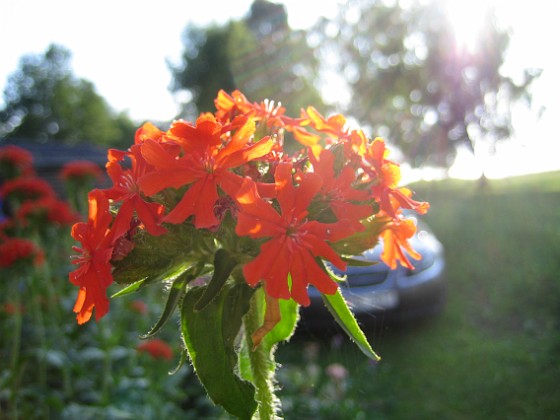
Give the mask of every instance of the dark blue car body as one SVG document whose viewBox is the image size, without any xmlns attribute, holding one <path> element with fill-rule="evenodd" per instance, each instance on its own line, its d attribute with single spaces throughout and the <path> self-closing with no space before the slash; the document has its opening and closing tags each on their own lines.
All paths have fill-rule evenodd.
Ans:
<svg viewBox="0 0 560 420">
<path fill-rule="evenodd" d="M 353 313 L 362 324 L 379 321 L 407 321 L 437 314 L 441 311 L 445 303 L 446 292 L 444 251 L 442 245 L 425 223 L 417 222 L 417 232 L 410 241 L 414 249 L 423 256 L 421 260 L 409 259 L 416 269 L 410 270 L 400 265 L 393 271 L 380 260 L 382 243 L 357 258 L 378 263 L 367 266 L 348 266 L 344 273 L 334 269 L 335 274 L 345 277 L 345 281 L 340 284 L 341 291 Z M 310 286 L 309 293 L 312 303 L 301 311 L 302 323 L 313 327 L 332 324 L 333 319 L 325 307 L 319 292 Z"/>
</svg>

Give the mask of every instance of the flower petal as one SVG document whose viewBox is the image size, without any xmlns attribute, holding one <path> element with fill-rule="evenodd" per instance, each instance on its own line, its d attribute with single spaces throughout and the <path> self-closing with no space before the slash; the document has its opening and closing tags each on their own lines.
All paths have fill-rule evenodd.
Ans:
<svg viewBox="0 0 560 420">
<path fill-rule="evenodd" d="M 146 196 L 151 196 L 161 191 L 166 188 L 175 188 L 177 189 L 192 182 L 196 179 L 192 172 L 187 169 L 180 168 L 173 170 L 164 170 L 148 173 L 140 178 L 138 182 L 139 187 Z"/>
<path fill-rule="evenodd" d="M 164 227 L 160 225 L 160 220 L 162 219 L 164 208 L 161 204 L 155 203 L 149 203 L 144 201 L 138 197 L 134 201 L 134 207 L 139 219 L 144 225 L 149 233 L 154 236 L 158 236 L 168 232 Z"/>
<path fill-rule="evenodd" d="M 255 238 L 259 237 L 268 236 L 281 232 L 281 228 L 282 224 L 281 217 L 271 205 L 260 198 L 258 194 L 256 185 L 251 179 L 245 179 L 235 198 L 242 211 L 238 216 L 238 222 L 236 228 L 236 233 L 241 236 L 248 235 Z"/>
<path fill-rule="evenodd" d="M 218 198 L 217 187 L 214 181 L 207 177 L 192 184 L 192 185 L 172 211 L 163 219 L 164 222 L 176 224 L 181 223 L 191 215 L 195 216 L 194 224 L 196 228 L 208 228 L 216 226 L 219 222 L 214 213 L 214 206 Z"/>
</svg>

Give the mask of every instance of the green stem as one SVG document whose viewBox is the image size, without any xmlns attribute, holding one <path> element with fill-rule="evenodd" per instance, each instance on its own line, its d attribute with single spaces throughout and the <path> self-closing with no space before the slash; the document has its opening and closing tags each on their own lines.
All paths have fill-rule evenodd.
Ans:
<svg viewBox="0 0 560 420">
<path fill-rule="evenodd" d="M 55 264 L 60 258 L 59 253 L 61 249 L 65 250 L 70 248 L 70 246 L 61 246 L 57 243 L 56 247 L 49 247 L 49 237 L 41 239 L 40 243 L 43 249 L 47 250 L 47 258 L 39 273 L 39 277 L 35 276 L 37 290 L 44 288 L 48 301 L 47 312 L 46 310 L 47 321 L 51 326 L 57 326 L 51 329 L 57 336 L 49 338 L 48 347 L 53 343 L 57 343 L 57 347 L 64 349 L 70 348 L 67 337 L 61 326 L 64 320 L 66 315 L 61 312 L 62 308 L 59 302 L 59 297 L 60 293 L 57 292 L 57 288 L 54 283 L 51 265 Z M 64 393 L 70 400 L 73 396 L 73 389 L 71 381 L 71 367 L 69 363 L 63 363 L 61 369 L 62 369 Z M 53 242 L 62 234 L 57 230 L 56 232 L 46 231 L 53 234 L 51 237 Z M 71 237 L 65 231 L 65 238 Z"/>
<path fill-rule="evenodd" d="M 111 347 L 107 336 L 107 332 L 102 322 L 98 323 L 98 325 L 104 354 L 102 374 L 102 380 L 101 395 L 103 405 L 108 405 L 110 400 L 110 383 L 112 376 L 112 363 L 110 351 Z"/>
<path fill-rule="evenodd" d="M 276 366 L 273 351 L 262 344 L 255 349 L 253 349 L 251 334 L 261 326 L 264 317 L 265 305 L 264 294 L 260 288 L 254 293 L 250 303 L 250 308 L 244 319 L 247 346 L 249 349 L 249 357 L 253 378 L 253 382 L 256 388 L 256 399 L 258 403 L 258 419 L 263 420 L 278 419 L 277 411 L 279 411 L 280 403 L 274 392 L 274 375 Z"/>
<path fill-rule="evenodd" d="M 19 380 L 19 359 L 21 340 L 22 318 L 20 294 L 16 292 L 13 302 L 15 306 L 14 321 L 14 331 L 10 364 L 11 380 L 11 393 L 10 397 L 11 403 L 11 411 L 14 419 L 18 419 L 18 405 L 17 400 Z"/>
<path fill-rule="evenodd" d="M 40 351 L 40 356 L 38 359 L 38 368 L 37 366 L 38 379 L 41 389 L 46 389 L 46 372 L 47 368 L 46 361 L 47 346 L 46 344 L 45 327 L 43 314 L 42 310 L 40 306 L 41 304 L 38 300 L 39 296 L 34 296 L 34 299 L 31 299 L 33 307 L 33 311 L 34 317 L 36 321 L 36 330 L 39 343 Z"/>
</svg>

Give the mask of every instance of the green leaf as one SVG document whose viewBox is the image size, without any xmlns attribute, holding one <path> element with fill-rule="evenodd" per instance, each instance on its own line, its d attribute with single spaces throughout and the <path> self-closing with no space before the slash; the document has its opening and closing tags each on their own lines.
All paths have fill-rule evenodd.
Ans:
<svg viewBox="0 0 560 420">
<path fill-rule="evenodd" d="M 121 297 L 135 292 L 144 287 L 146 282 L 147 282 L 148 278 L 143 279 L 135 282 L 129 285 L 115 293 L 110 297 L 112 298 Z"/>
<path fill-rule="evenodd" d="M 243 339 L 240 343 L 238 350 L 238 357 L 239 361 L 238 365 L 239 369 L 239 376 L 244 379 L 254 384 L 254 377 L 251 365 L 251 357 L 250 357 L 252 350 L 250 347 L 247 339 Z"/>
<path fill-rule="evenodd" d="M 195 277 L 186 272 L 184 273 L 174 281 L 169 291 L 167 301 L 163 311 L 159 319 L 149 332 L 139 337 L 142 339 L 147 339 L 158 333 L 172 315 L 177 305 L 185 294 L 185 285 Z"/>
<path fill-rule="evenodd" d="M 286 300 L 280 298 L 279 302 L 281 314 L 281 321 L 265 336 L 261 345 L 265 345 L 270 350 L 274 345 L 282 341 L 287 340 L 292 336 L 296 328 L 299 317 L 299 305 L 292 299 Z"/>
<path fill-rule="evenodd" d="M 331 244 L 332 248 L 340 255 L 356 256 L 372 248 L 377 244 L 380 231 L 384 224 L 384 222 L 374 217 L 372 217 L 361 222 L 364 227 L 364 230 L 356 233 L 340 241 Z"/>
<path fill-rule="evenodd" d="M 176 367 L 172 370 L 168 372 L 169 375 L 173 375 L 177 373 L 182 366 L 184 365 L 187 360 L 188 356 L 188 353 L 186 349 L 185 349 L 181 352 L 181 356 L 179 361 Z"/>
<path fill-rule="evenodd" d="M 279 303 L 281 315 L 281 320 L 274 328 L 265 335 L 259 347 L 266 353 L 273 354 L 275 350 L 275 346 L 278 342 L 289 340 L 295 331 L 299 318 L 299 305 L 292 299 L 288 300 L 280 299 Z M 252 340 L 242 340 L 239 349 L 239 371 L 241 376 L 245 379 L 254 382 L 254 377 L 251 365 L 251 356 L 254 356 L 253 349 L 249 343 Z M 255 329 L 261 326 L 264 316 L 264 292 L 262 288 L 256 288 L 253 299 L 259 297 L 262 301 L 263 306 L 258 324 L 254 326 Z M 276 366 L 275 363 L 271 363 L 269 367 L 273 375 Z M 246 331 L 249 324 L 245 323 Z"/>
<path fill-rule="evenodd" d="M 341 255 L 341 259 L 347 263 L 348 265 L 360 267 L 365 267 L 374 265 L 379 263 L 376 261 L 367 260 L 361 259 L 342 256 Z"/>
<path fill-rule="evenodd" d="M 357 322 L 354 316 L 348 307 L 339 289 L 337 289 L 336 293 L 332 295 L 321 294 L 327 308 L 334 317 L 336 321 L 356 344 L 361 351 L 368 357 L 376 361 L 380 361 L 380 357 L 374 352 Z"/>
<path fill-rule="evenodd" d="M 242 318 L 249 308 L 249 302 L 254 290 L 245 284 L 234 284 L 226 283 L 217 296 L 202 310 L 196 311 L 195 306 L 205 292 L 206 287 L 195 287 L 187 291 L 182 303 L 181 320 L 183 339 L 196 373 L 211 399 L 217 404 L 221 405 L 231 414 L 243 419 L 250 419 L 257 408 L 254 395 L 255 391 L 252 384 L 243 380 L 236 374 L 238 362 L 238 358 L 235 349 L 235 341 L 242 324 Z"/>
<path fill-rule="evenodd" d="M 217 250 L 214 256 L 214 271 L 211 279 L 202 296 L 195 306 L 195 311 L 199 311 L 205 308 L 218 294 L 223 286 L 226 282 L 234 268 L 237 266 L 238 262 L 232 255 L 231 253 L 222 248 Z"/>
<path fill-rule="evenodd" d="M 159 283 L 167 281 L 173 281 L 180 276 L 192 266 L 186 263 L 181 263 L 168 268 L 162 272 L 145 277 L 140 280 L 133 283 L 121 290 L 117 292 L 111 296 L 112 298 L 117 297 L 121 297 L 135 292 L 153 283 Z M 197 267 L 201 265 L 198 263 Z"/>
</svg>

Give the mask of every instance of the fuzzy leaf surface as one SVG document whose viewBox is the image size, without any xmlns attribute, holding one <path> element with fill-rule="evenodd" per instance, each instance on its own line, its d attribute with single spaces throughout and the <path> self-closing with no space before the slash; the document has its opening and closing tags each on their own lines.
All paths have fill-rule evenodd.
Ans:
<svg viewBox="0 0 560 420">
<path fill-rule="evenodd" d="M 374 352 L 365 335 L 359 326 L 354 316 L 343 297 L 339 289 L 332 295 L 321 294 L 328 311 L 332 314 L 336 321 L 348 335 L 356 344 L 361 351 L 369 358 L 375 361 L 379 361 L 380 357 Z"/>
<path fill-rule="evenodd" d="M 231 414 L 242 419 L 251 419 L 257 407 L 255 399 L 255 390 L 252 384 L 242 379 L 237 375 L 238 365 L 238 359 L 235 347 L 235 340 L 242 323 L 242 318 L 249 308 L 249 302 L 254 290 L 245 284 L 228 284 L 222 287 L 220 293 L 202 310 L 196 311 L 195 306 L 205 292 L 206 287 L 195 287 L 187 291 L 182 303 L 181 320 L 181 325 L 184 342 L 197 375 L 213 402 L 221 406 Z"/>
</svg>

